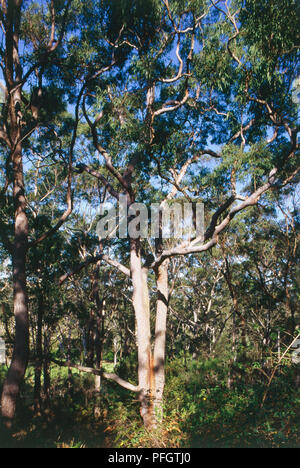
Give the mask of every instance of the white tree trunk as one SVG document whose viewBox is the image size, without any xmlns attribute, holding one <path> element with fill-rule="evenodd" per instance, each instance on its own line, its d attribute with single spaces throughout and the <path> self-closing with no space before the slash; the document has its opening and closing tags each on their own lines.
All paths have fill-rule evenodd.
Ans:
<svg viewBox="0 0 300 468">
<path fill-rule="evenodd" d="M 133 305 L 135 313 L 136 323 L 136 331 L 138 350 L 138 379 L 140 392 L 139 395 L 141 406 L 140 412 L 146 427 L 151 428 L 153 424 L 152 417 L 152 388 L 152 370 L 151 339 L 149 297 L 147 283 L 147 276 L 148 270 L 142 268 L 140 252 L 139 240 L 131 239 L 131 273 L 133 288 Z"/>
<path fill-rule="evenodd" d="M 167 317 L 169 293 L 168 286 L 168 269 L 169 261 L 167 260 L 157 268 L 156 274 L 157 288 L 157 310 L 155 332 L 154 361 L 155 392 L 154 399 L 154 407 L 155 417 L 158 422 L 162 421 L 163 415 L 163 396 L 165 381 L 165 357 L 166 337 Z"/>
</svg>

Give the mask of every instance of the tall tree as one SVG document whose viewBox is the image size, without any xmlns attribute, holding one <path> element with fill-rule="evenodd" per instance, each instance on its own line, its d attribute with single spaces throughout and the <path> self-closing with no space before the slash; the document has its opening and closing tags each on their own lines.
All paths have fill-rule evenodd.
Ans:
<svg viewBox="0 0 300 468">
<path fill-rule="evenodd" d="M 25 4 L 20 0 L 2 1 L 0 17 L 2 30 L 2 71 L 5 82 L 6 100 L 4 104 L 1 119 L 1 133 L 2 153 L 5 159 L 5 179 L 1 194 L 1 200 L 4 200 L 5 194 L 12 188 L 11 202 L 14 208 L 14 226 L 13 241 L 5 243 L 12 257 L 13 275 L 15 330 L 15 345 L 10 367 L 3 388 L 1 404 L 1 413 L 4 424 L 10 429 L 16 410 L 16 402 L 27 365 L 29 349 L 29 329 L 26 260 L 29 243 L 29 225 L 24 172 L 24 148 L 28 143 L 29 138 L 40 126 L 48 128 L 53 120 L 53 106 L 51 115 L 49 101 L 50 96 L 46 97 L 43 82 L 43 76 L 52 58 L 61 45 L 65 32 L 70 0 L 63 10 L 57 11 L 57 5 L 52 1 L 44 6 L 47 11 L 43 13 L 43 6 L 35 8 L 34 4 Z M 37 244 L 57 230 L 69 216 L 72 210 L 71 191 L 71 178 L 72 150 L 70 150 L 68 169 L 67 209 L 55 226 L 30 244 Z M 37 86 L 31 86 L 34 75 Z M 28 96 L 29 86 L 32 94 Z M 23 50 L 26 43 L 26 51 Z"/>
<path fill-rule="evenodd" d="M 40 234 L 29 245 L 36 246 L 57 231 L 72 213 L 72 176 L 76 152 L 77 195 L 91 201 L 79 184 L 88 177 L 96 180 L 95 193 L 103 186 L 106 200 L 124 203 L 126 224 L 139 224 L 140 201 L 147 206 L 156 201 L 161 214 L 169 201 L 185 196 L 188 201 L 206 202 L 206 235 L 174 243 L 165 243 L 159 231 L 155 244 L 129 231 L 128 239 L 118 240 L 101 239 L 96 255 L 93 244 L 83 263 L 61 277 L 61 284 L 91 263 L 106 262 L 132 283 L 132 302 L 135 315 L 138 356 L 138 385 L 133 385 L 112 374 L 107 376 L 138 393 L 145 425 L 151 429 L 162 414 L 167 312 L 169 304 L 168 267 L 173 258 L 201 254 L 218 248 L 225 232 L 245 210 L 257 206 L 260 199 L 296 181 L 299 170 L 296 158 L 298 148 L 296 115 L 297 109 L 291 85 L 297 76 L 296 65 L 298 40 L 296 34 L 296 2 L 199 0 L 97 1 L 88 0 L 82 5 L 70 1 L 63 5 L 55 0 L 39 6 L 14 1 L 3 3 L 1 20 L 5 33 L 4 72 L 8 99 L 4 110 L 1 137 L 10 150 L 5 167 L 4 194 L 13 183 L 15 235 L 13 248 L 16 330 L 16 345 L 11 367 L 3 390 L 2 413 L 9 426 L 15 411 L 15 403 L 28 358 L 28 313 L 26 285 L 26 259 L 29 232 L 28 203 L 25 196 L 23 158 L 26 140 L 42 125 L 50 132 L 40 146 L 45 149 L 45 142 L 52 141 L 54 163 L 59 159 L 66 178 L 67 207 L 53 227 Z M 56 122 L 47 105 L 58 92 L 52 78 L 63 85 L 59 101 L 66 95 L 73 118 L 66 116 Z M 155 335 L 151 326 L 151 296 L 149 282 L 154 276 L 156 280 Z M 21 43 L 20 39 L 21 24 L 30 50 L 20 58 Z M 26 85 L 33 75 L 35 83 L 28 100 Z M 234 298 L 234 292 L 228 263 L 226 274 Z M 269 21 L 261 23 L 261 10 L 266 12 Z M 48 95 L 44 93 L 43 79 L 49 84 Z M 102 371 L 91 369 L 97 375 Z"/>
<path fill-rule="evenodd" d="M 151 254 L 143 253 L 144 247 L 140 237 L 129 236 L 129 267 L 103 254 L 99 257 L 132 279 L 134 306 L 137 328 L 139 394 L 141 403 L 141 413 L 147 427 L 154 425 L 153 404 L 157 393 L 162 400 L 166 309 L 168 302 L 167 276 L 165 270 L 169 258 L 205 252 L 218 245 L 220 237 L 239 213 L 258 204 L 261 197 L 293 181 L 300 170 L 296 165 L 297 137 L 296 110 L 292 98 L 292 83 L 295 76 L 296 43 L 291 31 L 295 31 L 295 13 L 288 7 L 280 21 L 280 27 L 275 25 L 279 15 L 271 16 L 268 27 L 274 23 L 274 48 L 265 48 L 269 30 L 257 27 L 260 17 L 259 9 L 250 2 L 183 2 L 169 2 L 165 0 L 156 4 L 158 17 L 155 38 L 148 31 L 149 22 L 138 22 L 129 29 L 126 20 L 120 15 L 122 25 L 110 43 L 116 50 L 125 44 L 133 50 L 126 58 L 127 81 L 116 75 L 113 86 L 101 77 L 97 89 L 83 100 L 83 112 L 89 127 L 92 142 L 99 155 L 90 165 L 84 161 L 77 167 L 80 172 L 86 172 L 100 181 L 110 195 L 118 201 L 125 196 L 129 217 L 135 213 L 137 201 L 155 200 L 155 195 L 147 190 L 155 174 L 166 183 L 165 197 L 171 199 L 181 190 L 190 199 L 196 192 L 199 201 L 206 200 L 211 213 L 204 239 L 198 237 L 166 249 L 160 241 L 152 259 Z M 149 269 L 156 272 L 158 291 L 157 325 L 159 329 L 154 338 L 155 365 L 153 365 L 148 283 Z M 278 2 L 272 2 L 271 9 L 279 8 Z M 283 21 L 288 21 L 289 27 L 283 30 Z M 183 184 L 184 177 L 190 184 Z"/>
</svg>

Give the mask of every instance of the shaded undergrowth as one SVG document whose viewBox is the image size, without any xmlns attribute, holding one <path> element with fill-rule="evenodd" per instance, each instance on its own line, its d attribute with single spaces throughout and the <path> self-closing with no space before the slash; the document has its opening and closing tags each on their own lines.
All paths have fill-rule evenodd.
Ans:
<svg viewBox="0 0 300 468">
<path fill-rule="evenodd" d="M 1 437 L 0 447 L 60 448 L 145 447 L 293 447 L 300 447 L 300 423 L 299 419 L 300 397 L 299 389 L 295 383 L 295 376 L 299 369 L 289 366 L 282 366 L 278 374 L 271 383 L 264 406 L 261 405 L 267 382 L 267 371 L 260 372 L 254 363 L 244 364 L 235 370 L 233 381 L 228 389 L 228 368 L 216 359 L 212 359 L 202 362 L 177 358 L 167 365 L 165 397 L 165 422 L 150 433 L 143 428 L 139 414 L 139 404 L 133 395 L 110 382 L 103 382 L 100 394 L 94 392 L 94 379 L 91 375 L 81 374 L 75 370 L 71 376 L 67 370 L 53 366 L 51 370 L 51 398 L 49 406 L 44 403 L 43 409 L 39 415 L 34 411 L 33 390 L 34 380 L 32 367 L 28 370 L 20 399 L 17 418 L 12 438 L 8 441 Z M 124 376 L 131 374 L 131 361 L 123 363 L 118 371 Z M 1 381 L 5 375 L 2 367 Z"/>
</svg>

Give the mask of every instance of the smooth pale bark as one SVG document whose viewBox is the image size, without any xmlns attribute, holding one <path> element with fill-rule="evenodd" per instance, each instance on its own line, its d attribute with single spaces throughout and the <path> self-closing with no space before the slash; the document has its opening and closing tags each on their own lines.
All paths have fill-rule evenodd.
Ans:
<svg viewBox="0 0 300 468">
<path fill-rule="evenodd" d="M 98 308 L 98 313 L 96 323 L 95 337 L 96 359 L 96 368 L 100 370 L 102 366 L 103 352 L 104 328 L 104 306 L 103 301 L 101 301 L 101 305 L 99 309 Z M 101 386 L 101 376 L 99 376 L 101 375 L 95 376 L 95 390 L 99 392 L 100 392 Z"/>
<path fill-rule="evenodd" d="M 96 369 L 75 364 L 74 364 L 70 362 L 64 362 L 56 360 L 52 358 L 51 361 L 56 364 L 60 366 L 77 369 L 82 372 L 90 373 L 94 375 L 98 375 L 102 376 L 106 379 L 111 380 L 115 382 L 122 387 L 126 389 L 135 393 L 139 393 L 139 387 L 132 384 L 124 380 L 117 375 L 113 373 L 106 373 L 99 369 Z"/>
<path fill-rule="evenodd" d="M 150 318 L 149 297 L 147 285 L 147 269 L 142 268 L 140 252 L 140 244 L 139 240 L 131 239 L 131 251 L 130 255 L 131 269 L 131 275 L 133 287 L 133 305 L 135 313 L 136 323 L 136 333 L 138 352 L 138 382 L 140 391 L 139 394 L 139 400 L 141 405 L 140 412 L 144 422 L 145 427 L 151 428 L 153 424 L 152 393 L 151 387 L 152 383 L 152 364 L 151 341 Z"/>
<path fill-rule="evenodd" d="M 168 270 L 169 260 L 165 260 L 156 270 L 157 296 L 157 309 L 155 331 L 154 362 L 155 395 L 154 396 L 154 408 L 155 416 L 157 421 L 162 421 L 163 415 L 163 396 L 165 381 L 165 356 L 166 340 L 167 318 L 169 294 L 168 283 Z"/>
</svg>

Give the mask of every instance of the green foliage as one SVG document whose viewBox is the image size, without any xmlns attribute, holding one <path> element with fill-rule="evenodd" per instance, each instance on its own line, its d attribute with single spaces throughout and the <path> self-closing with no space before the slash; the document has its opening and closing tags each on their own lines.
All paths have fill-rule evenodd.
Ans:
<svg viewBox="0 0 300 468">
<path fill-rule="evenodd" d="M 299 391 L 294 385 L 294 370 L 289 367 L 283 367 L 280 374 L 272 385 L 265 409 L 260 409 L 260 405 L 265 382 L 245 365 L 246 374 L 229 390 L 227 385 L 228 371 L 219 360 L 213 359 L 205 362 L 189 360 L 186 368 L 182 359 L 177 359 L 169 364 L 167 375 L 166 406 L 179 423 L 180 430 L 189 438 L 189 444 L 194 447 L 248 447 L 297 446 L 296 426 L 293 427 L 294 436 L 290 437 L 292 421 L 296 421 L 297 410 L 294 405 L 299 397 Z"/>
<path fill-rule="evenodd" d="M 170 0 L 169 10 L 162 0 L 75 0 L 71 2 L 56 0 L 47 2 L 23 2 L 21 20 L 20 62 L 15 69 L 25 78 L 13 88 L 23 91 L 18 123 L 21 134 L 26 204 L 29 226 L 29 246 L 26 271 L 29 302 L 31 344 L 30 365 L 22 393 L 16 444 L 78 448 L 105 445 L 104 426 L 109 434 L 107 444 L 119 447 L 241 446 L 286 446 L 299 444 L 299 426 L 293 406 L 300 403 L 296 388 L 290 391 L 296 371 L 286 359 L 268 387 L 277 357 L 297 328 L 299 293 L 297 274 L 299 215 L 290 185 L 279 194 L 280 183 L 297 171 L 294 150 L 298 108 L 294 88 L 298 78 L 297 51 L 299 44 L 299 7 L 296 0 L 249 0 L 224 2 L 199 0 Z M 197 257 L 171 260 L 169 274 L 172 286 L 167 335 L 167 373 L 164 422 L 150 433 L 141 426 L 137 401 L 114 383 L 103 382 L 100 396 L 94 393 L 94 377 L 83 377 L 79 372 L 51 367 L 51 406 L 43 408 L 43 419 L 33 412 L 33 385 L 38 383 L 38 372 L 53 358 L 95 366 L 96 335 L 101 330 L 101 347 L 104 368 L 135 384 L 138 380 L 134 316 L 129 296 L 133 289 L 129 279 L 121 278 L 105 264 L 89 265 L 89 260 L 107 250 L 125 265 L 129 264 L 128 240 L 99 242 L 96 232 L 98 203 L 110 199 L 112 189 L 123 193 L 125 184 L 119 182 L 129 163 L 134 166 L 131 196 L 141 203 L 161 202 L 188 160 L 193 160 L 178 191 L 177 200 L 206 201 L 206 223 L 237 192 L 239 197 L 218 214 L 217 225 L 228 215 L 230 210 L 268 181 L 271 168 L 278 168 L 278 183 L 251 208 L 238 214 L 212 250 Z M 2 137 L 12 124 L 4 104 L 1 116 L 0 181 L 0 260 L 1 331 L 6 335 L 10 357 L 13 344 L 11 260 L 17 206 L 13 199 L 12 139 Z M 149 275 L 152 329 L 154 329 L 156 301 L 154 274 Z M 66 188 L 72 195 L 73 213 L 64 220 L 66 205 Z M 33 241 L 49 231 L 52 235 L 36 246 Z M 143 260 L 154 247 L 143 242 Z M 80 170 L 85 165 L 98 173 L 98 178 Z M 58 283 L 62 275 L 74 271 L 67 283 Z M 268 388 L 267 403 L 261 408 L 262 397 Z M 11 57 L 3 57 L 4 73 Z M 117 357 L 119 362 L 115 370 L 112 361 Z"/>
<path fill-rule="evenodd" d="M 104 380 L 99 397 L 93 392 L 94 378 L 90 375 L 86 376 L 76 370 L 72 370 L 72 390 L 70 394 L 70 376 L 67 369 L 51 365 L 51 410 L 46 410 L 43 417 L 34 416 L 29 408 L 33 390 L 33 367 L 28 370 L 14 441 L 14 447 L 24 447 L 91 448 L 95 447 L 136 448 L 142 447 L 165 448 L 188 447 L 223 447 L 227 448 L 244 447 L 299 447 L 300 428 L 297 416 L 300 402 L 299 391 L 295 385 L 295 369 L 288 364 L 282 367 L 273 381 L 264 407 L 260 408 L 263 393 L 267 382 L 265 376 L 259 371 L 260 365 L 256 362 L 244 364 L 245 375 L 237 380 L 229 391 L 227 383 L 228 369 L 221 358 L 213 358 L 205 361 L 195 360 L 189 355 L 185 361 L 182 356 L 168 362 L 166 376 L 166 386 L 163 424 L 159 424 L 155 430 L 150 432 L 141 426 L 138 414 L 138 402 L 133 400 L 129 394 L 113 384 Z M 4 377 L 4 369 L 1 368 L 0 385 Z M 95 417 L 95 407 L 99 408 Z"/>
<path fill-rule="evenodd" d="M 107 26 L 110 39 L 114 42 L 118 37 L 122 29 L 124 29 L 126 38 L 129 42 L 136 41 L 136 37 L 140 38 L 144 52 L 148 48 L 150 43 L 155 37 L 155 28 L 159 21 L 160 2 L 157 0 L 145 0 L 147 1 L 137 0 L 133 1 L 127 0 L 106 0 L 102 2 L 107 14 Z"/>
<path fill-rule="evenodd" d="M 243 9 L 241 15 L 241 20 L 245 27 L 245 35 L 249 43 L 257 47 L 256 52 L 260 51 L 264 57 L 271 59 L 276 58 L 281 55 L 290 51 L 299 46 L 299 3 L 295 0 L 245 0 Z"/>
</svg>

